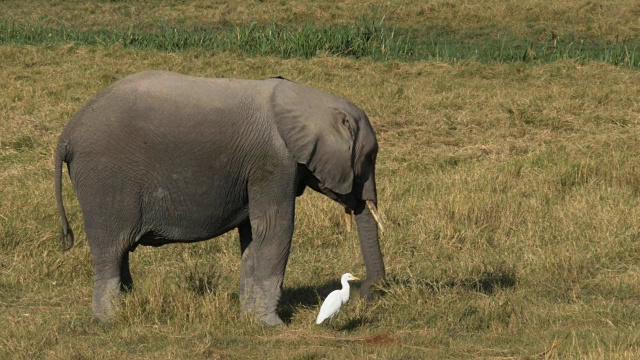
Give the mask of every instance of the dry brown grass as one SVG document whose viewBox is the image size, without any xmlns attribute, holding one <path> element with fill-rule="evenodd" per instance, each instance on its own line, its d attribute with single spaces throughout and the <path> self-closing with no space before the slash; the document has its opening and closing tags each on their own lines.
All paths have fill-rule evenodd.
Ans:
<svg viewBox="0 0 640 360">
<path fill-rule="evenodd" d="M 10 19 L 18 22 L 39 21 L 50 25 L 85 29 L 99 27 L 120 28 L 132 25 L 142 29 L 154 27 L 159 21 L 166 21 L 177 26 L 205 25 L 214 26 L 253 22 L 300 23 L 302 19 L 317 24 L 349 24 L 363 17 L 368 17 L 375 13 L 389 25 L 417 29 L 433 29 L 458 33 L 475 34 L 485 32 L 496 34 L 510 32 L 520 36 L 547 36 L 551 33 L 562 35 L 573 34 L 591 37 L 604 36 L 609 39 L 637 39 L 640 32 L 640 4 L 634 0 L 603 1 L 599 0 L 576 0 L 551 2 L 539 0 L 473 0 L 464 2 L 448 0 L 398 0 L 386 1 L 368 0 L 335 2 L 326 0 L 217 2 L 202 0 L 185 2 L 166 1 L 158 2 L 111 2 L 103 1 L 81 2 L 53 1 L 0 1 L 0 19 Z"/>
<path fill-rule="evenodd" d="M 578 65 L 570 61 L 529 67 L 521 64 L 487 65 L 469 62 L 453 66 L 436 63 L 378 63 L 325 57 L 289 60 L 195 53 L 173 54 L 71 46 L 46 48 L 1 46 L 0 125 L 0 358 L 301 358 L 598 358 L 634 358 L 639 355 L 640 291 L 640 143 L 639 124 L 640 72 L 600 64 Z M 146 69 L 167 69 L 200 76 L 258 78 L 279 75 L 350 98 L 368 112 L 380 139 L 379 172 L 380 206 L 387 220 L 382 244 L 390 280 L 381 299 L 368 306 L 355 297 L 336 321 L 337 331 L 312 325 L 320 303 L 344 271 L 363 273 L 356 234 L 345 234 L 340 207 L 311 191 L 299 199 L 294 242 L 286 279 L 286 300 L 281 309 L 291 325 L 280 329 L 264 329 L 238 315 L 239 250 L 235 233 L 205 243 L 138 249 L 131 257 L 136 290 L 125 297 L 116 321 L 109 326 L 90 323 L 92 270 L 78 205 L 67 180 L 64 195 L 78 243 L 70 252 L 59 253 L 59 222 L 53 194 L 53 152 L 59 133 L 74 111 L 101 89 L 125 75 Z"/>
</svg>

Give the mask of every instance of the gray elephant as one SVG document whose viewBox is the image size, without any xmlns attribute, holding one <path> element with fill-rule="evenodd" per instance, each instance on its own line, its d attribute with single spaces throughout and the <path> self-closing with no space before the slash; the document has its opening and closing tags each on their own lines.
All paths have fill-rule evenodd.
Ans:
<svg viewBox="0 0 640 360">
<path fill-rule="evenodd" d="M 371 285 L 384 279 L 385 271 L 379 244 L 375 165 L 378 146 L 374 132 L 365 113 L 347 100 L 280 78 L 253 80 L 200 78 L 161 71 L 148 71 L 126 77 L 99 93 L 75 114 L 62 132 L 55 155 L 55 190 L 63 231 L 63 247 L 67 250 L 73 246 L 73 234 L 68 224 L 61 196 L 62 165 L 66 163 L 83 215 L 94 268 L 93 317 L 105 321 L 113 312 L 113 303 L 121 291 L 133 287 L 129 266 L 129 253 L 139 245 L 160 246 L 169 243 L 202 241 L 238 228 L 241 248 L 241 279 L 240 290 L 242 309 L 272 327 L 283 323 L 275 311 L 280 298 L 293 233 L 295 200 L 307 186 L 329 197 L 354 213 L 367 275 L 361 289 L 363 296 L 369 296 Z"/>
</svg>

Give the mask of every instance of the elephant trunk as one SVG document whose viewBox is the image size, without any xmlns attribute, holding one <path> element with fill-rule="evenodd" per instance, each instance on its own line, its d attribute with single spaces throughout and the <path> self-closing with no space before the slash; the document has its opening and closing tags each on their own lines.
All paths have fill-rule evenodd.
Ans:
<svg viewBox="0 0 640 360">
<path fill-rule="evenodd" d="M 368 298 L 371 296 L 371 286 L 381 282 L 385 276 L 385 270 L 379 243 L 378 230 L 377 210 L 373 201 L 371 200 L 372 208 L 362 200 L 355 210 L 355 215 L 359 239 L 362 253 L 367 274 L 367 278 L 363 283 L 361 289 L 361 296 Z"/>
</svg>

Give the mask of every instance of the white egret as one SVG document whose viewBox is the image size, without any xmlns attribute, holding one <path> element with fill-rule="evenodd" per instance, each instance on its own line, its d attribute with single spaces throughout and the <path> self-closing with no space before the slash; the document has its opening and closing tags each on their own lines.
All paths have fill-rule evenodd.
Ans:
<svg viewBox="0 0 640 360">
<path fill-rule="evenodd" d="M 344 273 L 341 278 L 342 289 L 331 292 L 327 297 L 321 307 L 320 311 L 316 320 L 316 324 L 321 324 L 325 320 L 334 316 L 340 311 L 341 306 L 349 300 L 350 292 L 350 286 L 348 282 L 354 280 L 358 280 L 360 279 L 349 273 Z"/>
</svg>

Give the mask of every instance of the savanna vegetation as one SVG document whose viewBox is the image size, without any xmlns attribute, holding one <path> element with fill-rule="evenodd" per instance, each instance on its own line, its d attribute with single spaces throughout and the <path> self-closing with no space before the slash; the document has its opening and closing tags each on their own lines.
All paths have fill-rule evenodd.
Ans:
<svg viewBox="0 0 640 360">
<path fill-rule="evenodd" d="M 632 67 L 640 67 L 640 44 L 639 31 L 640 5 L 633 3 L 598 4 L 569 2 L 553 6 L 541 14 L 539 8 L 549 4 L 533 1 L 527 5 L 491 1 L 459 4 L 455 2 L 437 1 L 427 3 L 412 1 L 378 4 L 374 2 L 335 4 L 331 2 L 282 1 L 278 3 L 262 2 L 235 5 L 201 2 L 171 4 L 158 11 L 153 4 L 132 5 L 115 3 L 96 4 L 46 3 L 36 9 L 32 6 L 6 3 L 5 16 L 0 23 L 0 42 L 16 44 L 42 45 L 73 42 L 79 45 L 122 46 L 143 50 L 180 51 L 238 51 L 251 56 L 310 57 L 324 55 L 373 58 L 377 60 L 432 60 L 454 63 L 464 60 L 476 60 L 482 62 L 545 62 L 569 59 L 584 61 L 594 60 Z"/>
<path fill-rule="evenodd" d="M 159 359 L 261 358 L 274 359 L 374 358 L 631 359 L 640 356 L 640 83 L 639 62 L 640 6 L 637 1 L 574 0 L 552 3 L 537 1 L 342 1 L 290 1 L 129 3 L 125 2 L 0 2 L 0 358 L 33 359 L 106 358 Z M 129 74 L 146 69 L 165 69 L 198 76 L 260 78 L 278 75 L 348 98 L 367 112 L 379 137 L 378 187 L 385 228 L 381 241 L 389 278 L 377 300 L 368 304 L 354 295 L 331 327 L 312 324 L 323 298 L 335 288 L 342 272 L 364 275 L 357 236 L 346 231 L 340 206 L 309 190 L 298 201 L 296 228 L 280 312 L 289 323 L 285 328 L 264 328 L 240 315 L 238 295 L 240 259 L 236 232 L 203 243 L 137 249 L 130 258 L 136 289 L 125 296 L 112 324 L 91 323 L 92 264 L 79 208 L 69 181 L 65 179 L 65 202 L 78 243 L 70 252 L 60 252 L 60 225 L 53 192 L 53 154 L 60 131 L 75 111 L 101 89 Z M 428 45 L 443 39 L 452 46 L 439 57 L 428 55 Z"/>
</svg>

